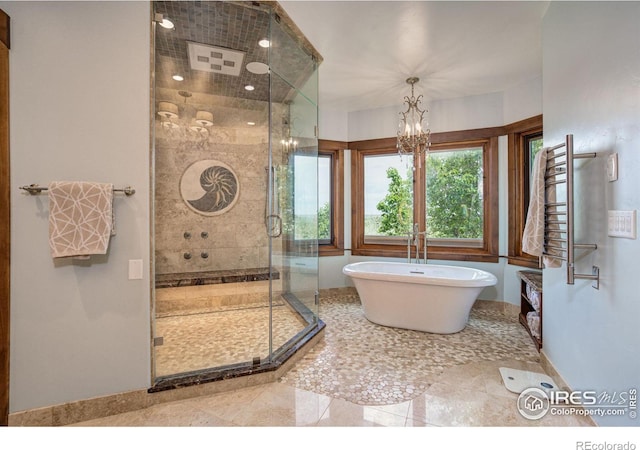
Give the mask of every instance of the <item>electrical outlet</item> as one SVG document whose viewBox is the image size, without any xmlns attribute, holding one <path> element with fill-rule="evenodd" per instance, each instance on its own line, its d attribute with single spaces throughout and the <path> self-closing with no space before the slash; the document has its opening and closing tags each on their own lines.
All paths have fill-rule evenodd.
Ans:
<svg viewBox="0 0 640 450">
<path fill-rule="evenodd" d="M 632 239 L 636 239 L 637 235 L 637 215 L 636 210 L 623 211 L 615 210 L 608 210 L 608 235 L 612 237 L 619 237 Z"/>
</svg>

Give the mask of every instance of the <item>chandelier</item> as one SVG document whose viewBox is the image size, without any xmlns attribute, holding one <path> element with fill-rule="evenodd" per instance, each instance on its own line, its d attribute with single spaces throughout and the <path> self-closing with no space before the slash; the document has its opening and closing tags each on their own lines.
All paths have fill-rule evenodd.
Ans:
<svg viewBox="0 0 640 450">
<path fill-rule="evenodd" d="M 281 141 L 282 150 L 287 154 L 292 152 L 296 152 L 298 148 L 298 142 L 292 136 L 292 127 L 291 106 L 292 102 L 289 100 L 285 100 L 284 103 L 287 107 L 287 110 L 285 114 L 282 119 L 283 127 L 283 133 L 284 137 Z"/>
<path fill-rule="evenodd" d="M 418 162 L 418 167 L 421 167 L 422 154 L 428 151 L 430 144 L 430 129 L 423 127 L 423 116 L 426 110 L 421 110 L 418 105 L 421 103 L 422 95 L 418 95 L 417 99 L 414 95 L 414 84 L 418 82 L 419 78 L 415 77 L 411 77 L 406 80 L 407 84 L 411 84 L 411 97 L 405 96 L 404 100 L 407 106 L 407 111 L 399 113 L 401 117 L 398 128 L 397 141 L 397 150 L 400 155 L 412 155 Z"/>
</svg>

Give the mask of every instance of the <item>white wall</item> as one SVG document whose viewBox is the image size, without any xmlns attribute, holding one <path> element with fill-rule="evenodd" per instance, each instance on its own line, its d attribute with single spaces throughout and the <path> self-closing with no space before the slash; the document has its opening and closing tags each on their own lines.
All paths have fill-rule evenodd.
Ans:
<svg viewBox="0 0 640 450">
<path fill-rule="evenodd" d="M 10 53 L 11 153 L 12 204 L 10 412 L 150 387 L 149 178 L 149 116 L 150 4 L 146 2 L 1 2 L 0 7 L 11 16 L 12 46 Z M 48 245 L 48 201 L 46 195 L 31 197 L 16 188 L 21 185 L 33 183 L 45 184 L 54 180 L 79 180 L 112 182 L 117 186 L 132 185 L 138 191 L 131 197 L 115 194 L 116 236 L 111 239 L 109 254 L 91 261 L 52 261 Z M 144 280 L 128 280 L 129 259 L 143 259 Z"/>
<path fill-rule="evenodd" d="M 427 102 L 422 106 L 429 111 L 426 115 L 431 132 L 441 132 L 490 127 L 504 125 L 503 118 L 503 92 Z M 348 117 L 348 138 L 350 142 L 355 141 L 391 137 L 396 136 L 399 118 L 399 112 L 406 109 L 400 100 L 397 106 L 369 110 L 349 112 Z"/>
<path fill-rule="evenodd" d="M 542 103 L 542 76 L 536 76 L 531 79 L 509 88 L 504 93 L 504 123 L 508 124 L 541 114 L 543 110 Z M 506 137 L 500 137 L 506 140 L 500 144 L 501 153 L 499 161 L 500 165 L 500 254 L 505 255 L 508 250 L 508 175 L 507 146 Z M 515 265 L 505 264 L 503 277 L 504 295 L 504 300 L 515 305 L 520 305 L 520 279 L 517 273 L 522 270 L 533 270 Z"/>
<path fill-rule="evenodd" d="M 542 104 L 542 80 L 541 76 L 535 76 L 530 79 L 508 89 L 504 93 L 504 102 L 503 107 L 505 124 L 513 123 L 527 118 L 536 116 L 542 113 L 543 109 Z"/>
<path fill-rule="evenodd" d="M 341 110 L 323 108 L 320 102 L 319 109 L 319 135 L 321 139 L 332 140 L 348 142 L 348 112 Z M 341 273 L 341 268 L 349 262 L 349 250 L 344 255 L 319 258 L 319 289 L 337 287 L 349 286 L 349 279 Z M 350 201 L 351 191 L 350 178 L 351 180 L 350 168 L 351 152 L 345 149 L 344 156 L 344 208 L 343 212 L 345 232 L 344 241 L 345 248 L 349 249 L 351 244 L 351 205 Z M 320 79 L 322 83 L 322 65 L 320 65 L 319 71 Z"/>
<path fill-rule="evenodd" d="M 319 110 L 319 115 L 318 119 L 319 133 L 322 139 L 341 141 L 347 142 L 348 138 L 348 115 L 346 111 L 323 108 L 320 103 Z M 322 68 L 320 65 L 320 72 Z"/>
<path fill-rule="evenodd" d="M 601 281 L 599 290 L 592 289 L 590 280 L 577 280 L 573 286 L 566 285 L 565 269 L 544 269 L 544 352 L 573 390 L 620 392 L 637 387 L 640 379 L 639 336 L 640 300 L 636 281 L 640 241 L 607 237 L 607 209 L 638 210 L 640 187 L 640 117 L 638 31 L 640 20 L 640 2 L 552 2 L 543 22 L 543 92 L 545 144 L 563 141 L 565 134 L 574 134 L 575 152 L 598 152 L 596 160 L 576 160 L 575 180 L 576 242 L 595 243 L 599 246 L 595 252 L 578 252 L 577 272 L 590 274 L 592 264 L 600 267 Z M 614 152 L 619 154 L 620 173 L 618 181 L 608 182 L 605 177 L 606 155 Z M 638 425 L 638 421 L 625 416 L 594 418 L 601 425 Z"/>
</svg>

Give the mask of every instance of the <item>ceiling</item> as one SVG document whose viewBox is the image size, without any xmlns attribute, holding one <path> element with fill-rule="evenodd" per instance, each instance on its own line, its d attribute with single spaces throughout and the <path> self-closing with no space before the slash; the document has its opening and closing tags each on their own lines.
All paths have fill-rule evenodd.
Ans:
<svg viewBox="0 0 640 450">
<path fill-rule="evenodd" d="M 549 2 L 530 1 L 278 1 L 283 8 L 321 55 L 319 107 L 353 111 L 400 105 L 410 89 L 405 80 L 413 75 L 421 78 L 415 87 L 416 95 L 423 94 L 426 102 L 502 91 L 517 84 L 541 76 L 542 68 L 541 37 L 541 22 Z"/>
</svg>

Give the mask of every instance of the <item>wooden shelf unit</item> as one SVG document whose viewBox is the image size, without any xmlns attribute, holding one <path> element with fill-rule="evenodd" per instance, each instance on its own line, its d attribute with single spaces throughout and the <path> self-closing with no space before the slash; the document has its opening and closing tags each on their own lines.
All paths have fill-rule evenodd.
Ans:
<svg viewBox="0 0 640 450">
<path fill-rule="evenodd" d="M 531 337 L 539 352 L 542 347 L 542 310 L 543 306 L 542 283 L 542 273 L 533 271 L 521 271 L 517 273 L 521 280 L 521 299 L 521 310 L 519 316 L 519 320 Z M 527 321 L 527 314 L 530 312 L 535 310 L 529 300 L 527 293 L 527 285 L 540 292 L 540 307 L 538 312 L 540 317 L 540 338 L 533 335 Z"/>
</svg>

